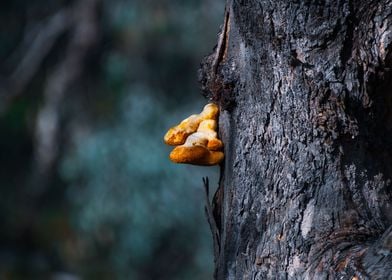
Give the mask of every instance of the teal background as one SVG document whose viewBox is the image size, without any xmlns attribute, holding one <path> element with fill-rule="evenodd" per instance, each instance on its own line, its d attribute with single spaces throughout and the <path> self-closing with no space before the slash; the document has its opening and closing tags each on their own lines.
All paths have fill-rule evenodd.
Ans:
<svg viewBox="0 0 392 280">
<path fill-rule="evenodd" d="M 49 139 L 40 139 L 37 133 L 37 120 L 50 99 L 45 92 L 57 67 L 67 58 L 66 46 L 72 38 L 72 30 L 63 32 L 42 60 L 25 87 L 15 95 L 16 89 L 23 77 L 13 75 L 24 57 L 33 47 L 33 41 L 54 14 L 81 1 L 41 0 L 32 1 L 18 0 L 1 3 L 0 17 L 0 219 L 0 279 L 212 279 L 213 264 L 211 236 L 204 213 L 203 176 L 209 176 L 213 188 L 217 185 L 218 167 L 201 167 L 173 164 L 167 159 L 171 148 L 164 145 L 162 138 L 168 128 L 190 115 L 199 112 L 207 101 L 201 96 L 196 77 L 201 59 L 213 50 L 223 17 L 224 5 L 223 0 L 123 0 L 101 1 L 98 8 L 96 27 L 98 31 L 97 41 L 82 59 L 83 69 L 68 69 L 81 72 L 77 79 L 67 86 L 64 95 L 56 109 L 58 136 L 55 141 L 55 149 L 44 151 L 55 158 L 46 170 L 38 168 L 43 164 L 38 156 L 38 143 Z M 53 115 L 48 114 L 42 125 L 49 125 Z"/>
</svg>

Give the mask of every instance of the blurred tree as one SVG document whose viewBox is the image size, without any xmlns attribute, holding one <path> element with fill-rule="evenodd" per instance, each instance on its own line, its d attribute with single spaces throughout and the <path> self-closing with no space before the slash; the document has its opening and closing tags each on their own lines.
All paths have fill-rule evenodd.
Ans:
<svg viewBox="0 0 392 280">
<path fill-rule="evenodd" d="M 153 279 L 211 279 L 212 267 L 211 242 L 202 207 L 201 177 L 207 175 L 214 177 L 217 170 L 169 165 L 167 157 L 169 150 L 161 140 L 166 129 L 193 111 L 198 111 L 204 102 L 198 92 L 196 73 L 201 58 L 213 45 L 223 10 L 223 1 L 202 0 L 148 1 L 57 0 L 22 1 L 8 1 L 0 10 L 0 127 L 2 134 L 0 141 L 0 212 L 3 222 L 0 226 L 0 279 Z"/>
</svg>

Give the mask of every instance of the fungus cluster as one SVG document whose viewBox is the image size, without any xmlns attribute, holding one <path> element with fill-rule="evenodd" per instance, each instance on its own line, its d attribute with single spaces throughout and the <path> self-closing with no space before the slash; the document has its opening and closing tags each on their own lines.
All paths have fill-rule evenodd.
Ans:
<svg viewBox="0 0 392 280">
<path fill-rule="evenodd" d="M 218 164 L 223 160 L 224 155 L 222 151 L 223 147 L 222 141 L 218 139 L 217 132 L 217 122 L 219 111 L 217 104 L 210 103 L 205 106 L 200 114 L 196 115 L 192 115 L 184 120 L 176 126 L 169 129 L 164 138 L 165 143 L 169 145 L 176 146 L 170 154 L 170 159 L 176 163 L 184 163 L 198 165 L 214 165 Z"/>
</svg>

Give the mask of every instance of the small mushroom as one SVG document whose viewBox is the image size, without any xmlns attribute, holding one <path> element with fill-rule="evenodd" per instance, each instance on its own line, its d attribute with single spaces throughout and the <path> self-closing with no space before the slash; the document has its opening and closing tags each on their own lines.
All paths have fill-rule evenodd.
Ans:
<svg viewBox="0 0 392 280">
<path fill-rule="evenodd" d="M 200 124 L 197 130 L 197 133 L 202 133 L 204 137 L 208 139 L 208 141 L 207 148 L 214 151 L 219 150 L 223 148 L 223 144 L 221 140 L 219 140 L 217 134 L 216 130 L 217 128 L 217 124 L 216 120 L 205 120 L 200 123 Z"/>
<path fill-rule="evenodd" d="M 165 134 L 164 139 L 165 143 L 173 146 L 180 145 L 184 144 L 187 137 L 198 129 L 200 123 L 204 120 L 210 119 L 214 120 L 218 117 L 219 109 L 217 105 L 212 103 L 210 103 L 205 106 L 200 114 L 196 115 L 192 115 L 184 120 L 178 125 L 169 129 L 169 131 Z"/>
<path fill-rule="evenodd" d="M 210 103 L 204 106 L 202 113 L 201 111 L 200 115 L 204 120 L 208 119 L 212 119 L 216 120 L 218 117 L 219 112 L 219 108 L 216 104 L 212 103 Z"/>
<path fill-rule="evenodd" d="M 208 145 L 209 141 L 204 132 L 197 132 L 190 135 L 186 140 L 184 144 L 176 147 L 170 154 L 170 158 L 173 162 L 180 163 L 185 163 L 197 165 L 214 165 L 219 164 L 223 160 L 224 156 L 223 152 L 219 151 L 213 151 L 208 149 Z"/>
<path fill-rule="evenodd" d="M 198 115 L 192 115 L 176 126 L 171 128 L 164 137 L 164 140 L 167 144 L 176 146 L 170 154 L 170 158 L 173 162 L 180 163 L 184 163 L 198 165 L 215 165 L 220 163 L 224 157 L 224 153 L 222 152 L 223 144 L 219 139 L 216 131 L 217 127 L 217 121 L 219 110 L 218 106 L 212 103 L 205 106 L 202 112 Z"/>
</svg>

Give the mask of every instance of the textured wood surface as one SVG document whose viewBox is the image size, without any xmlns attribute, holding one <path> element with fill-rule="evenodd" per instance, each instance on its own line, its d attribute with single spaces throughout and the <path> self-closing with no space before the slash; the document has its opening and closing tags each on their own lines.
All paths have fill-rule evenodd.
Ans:
<svg viewBox="0 0 392 280">
<path fill-rule="evenodd" d="M 216 275 L 217 279 L 392 279 L 392 156 L 392 42 L 392 2 L 388 0 L 374 1 L 333 0 L 328 1 L 234 0 L 227 3 L 224 23 L 216 51 L 203 61 L 200 76 L 203 91 L 208 98 L 220 104 L 222 111 L 220 117 L 220 135 L 225 144 L 225 162 L 222 167 L 221 183 L 213 204 L 219 230 L 220 244 Z"/>
</svg>

